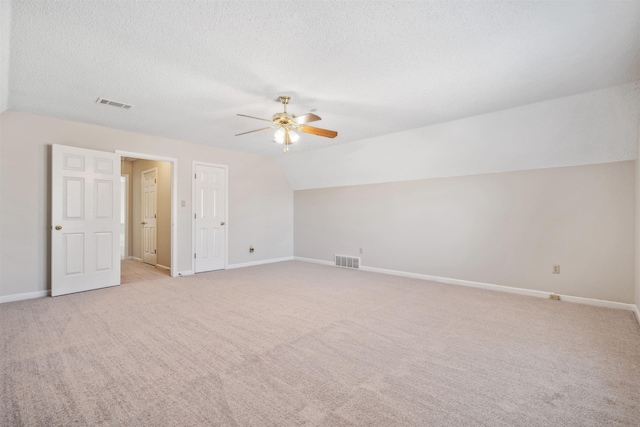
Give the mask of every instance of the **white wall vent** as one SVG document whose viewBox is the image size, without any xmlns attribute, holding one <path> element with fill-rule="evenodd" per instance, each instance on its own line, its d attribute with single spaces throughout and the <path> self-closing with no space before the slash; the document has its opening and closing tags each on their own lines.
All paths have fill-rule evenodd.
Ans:
<svg viewBox="0 0 640 427">
<path fill-rule="evenodd" d="M 335 264 L 336 266 L 349 268 L 359 269 L 360 265 L 360 258 L 358 257 L 352 257 L 340 255 L 335 255 Z"/>
<path fill-rule="evenodd" d="M 133 107 L 132 105 L 120 102 L 110 100 L 102 98 L 97 98 L 96 103 L 113 106 L 116 107 L 125 109 L 129 109 Z"/>
</svg>

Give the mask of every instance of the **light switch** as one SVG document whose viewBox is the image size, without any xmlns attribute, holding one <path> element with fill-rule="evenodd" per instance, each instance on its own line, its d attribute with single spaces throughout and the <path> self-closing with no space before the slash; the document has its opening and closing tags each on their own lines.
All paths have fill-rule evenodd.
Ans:
<svg viewBox="0 0 640 427">
<path fill-rule="evenodd" d="M 183 200 L 181 202 L 181 207 L 186 207 L 186 202 L 187 201 Z"/>
</svg>

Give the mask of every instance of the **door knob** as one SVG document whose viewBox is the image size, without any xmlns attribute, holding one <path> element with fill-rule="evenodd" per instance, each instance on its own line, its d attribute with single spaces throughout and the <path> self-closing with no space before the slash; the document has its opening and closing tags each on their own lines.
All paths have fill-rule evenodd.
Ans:
<svg viewBox="0 0 640 427">
<path fill-rule="evenodd" d="M 56 226 L 55 227 L 56 230 L 61 230 L 62 228 L 62 226 L 58 225 Z"/>
<path fill-rule="evenodd" d="M 147 223 L 143 221 L 144 222 L 141 222 L 142 225 L 146 225 Z"/>
<path fill-rule="evenodd" d="M 225 222 L 221 222 L 220 224 L 221 226 L 225 225 Z"/>
</svg>

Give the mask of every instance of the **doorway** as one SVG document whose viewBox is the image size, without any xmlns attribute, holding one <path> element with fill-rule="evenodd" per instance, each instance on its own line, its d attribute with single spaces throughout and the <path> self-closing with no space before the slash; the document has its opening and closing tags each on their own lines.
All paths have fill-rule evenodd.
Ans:
<svg viewBox="0 0 640 427">
<path fill-rule="evenodd" d="M 126 152 L 117 150 L 116 154 L 122 155 L 122 175 L 128 175 L 128 207 L 125 211 L 125 234 L 123 238 L 127 256 L 122 262 L 122 283 L 146 280 L 160 276 L 177 276 L 177 242 L 175 225 L 177 216 L 177 159 L 138 153 Z"/>
</svg>

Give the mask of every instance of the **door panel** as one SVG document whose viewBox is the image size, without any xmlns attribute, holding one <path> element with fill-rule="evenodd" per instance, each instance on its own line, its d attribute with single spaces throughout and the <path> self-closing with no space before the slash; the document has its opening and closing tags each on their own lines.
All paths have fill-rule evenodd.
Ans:
<svg viewBox="0 0 640 427">
<path fill-rule="evenodd" d="M 113 252 L 113 233 L 107 232 L 102 233 L 96 233 L 96 237 L 95 242 L 96 246 L 95 250 L 97 255 L 96 256 L 97 264 L 95 269 L 99 271 L 110 270 L 113 265 L 113 261 L 111 255 Z"/>
<path fill-rule="evenodd" d="M 67 276 L 83 274 L 84 260 L 84 233 L 63 233 L 64 243 L 64 250 L 66 262 L 65 261 L 66 267 L 64 275 Z"/>
<path fill-rule="evenodd" d="M 52 145 L 52 243 L 51 292 L 53 296 L 117 285 L 120 283 L 120 267 L 118 249 L 118 233 L 119 191 L 120 157 L 115 154 L 58 145 Z"/>
<path fill-rule="evenodd" d="M 203 165 L 195 165 L 195 238 L 196 242 L 195 265 L 195 273 L 226 268 L 226 187 L 227 173 L 226 168 Z"/>
<path fill-rule="evenodd" d="M 63 218 L 68 220 L 71 219 L 83 219 L 84 209 L 84 179 L 80 178 L 76 178 L 64 177 L 64 188 L 63 199 L 64 209 Z"/>
<path fill-rule="evenodd" d="M 97 180 L 95 182 L 96 217 L 102 219 L 114 219 L 113 198 L 114 185 L 113 181 Z"/>
</svg>

